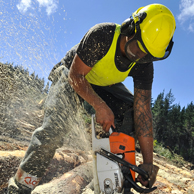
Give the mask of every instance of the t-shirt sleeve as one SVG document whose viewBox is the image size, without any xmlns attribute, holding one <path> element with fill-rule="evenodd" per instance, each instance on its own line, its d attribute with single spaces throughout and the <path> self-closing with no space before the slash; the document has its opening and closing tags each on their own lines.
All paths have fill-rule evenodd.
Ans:
<svg viewBox="0 0 194 194">
<path fill-rule="evenodd" d="M 131 75 L 133 78 L 134 83 L 134 87 L 138 89 L 150 90 L 152 89 L 153 77 L 154 72 L 153 63 L 148 63 L 146 64 L 136 64 L 132 70 L 131 71 L 129 75 Z"/>
<path fill-rule="evenodd" d="M 92 67 L 101 59 L 105 56 L 109 49 L 112 42 L 116 25 L 112 23 L 102 23 L 96 25 L 89 30 L 82 39 L 78 47 L 77 52 L 77 53 L 80 58 L 87 66 Z"/>
</svg>

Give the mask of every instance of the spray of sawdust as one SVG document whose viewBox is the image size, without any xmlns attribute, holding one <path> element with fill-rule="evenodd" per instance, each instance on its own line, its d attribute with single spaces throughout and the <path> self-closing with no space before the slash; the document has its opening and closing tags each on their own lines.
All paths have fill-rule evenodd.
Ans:
<svg viewBox="0 0 194 194">
<path fill-rule="evenodd" d="M 53 83 L 51 87 L 47 98 L 45 104 L 45 113 L 46 117 L 45 120 L 53 130 L 53 133 L 55 133 L 55 139 L 59 139 L 61 135 L 64 139 L 64 142 L 67 146 L 75 149 L 88 150 L 89 144 L 87 136 L 86 129 L 83 117 L 84 115 L 84 109 L 81 102 L 82 101 L 70 85 L 68 79 L 68 70 L 64 66 L 60 66 L 52 72 L 53 78 Z"/>
<path fill-rule="evenodd" d="M 14 65 L 21 65 L 25 68 L 27 68 L 31 73 L 35 71 L 39 76 L 47 78 L 49 73 L 52 68 L 63 56 L 61 58 L 61 53 L 66 53 L 64 46 L 65 44 L 62 45 L 58 42 L 59 36 L 63 38 L 65 43 L 65 34 L 64 26 L 59 26 L 61 25 L 59 20 L 63 20 L 66 16 L 66 12 L 64 12 L 64 7 L 59 7 L 59 1 L 57 0 L 42 1 L 38 0 L 30 0 L 26 1 L 22 0 L 11 0 L 9 1 L 5 0 L 1 0 L 0 3 L 1 10 L 0 11 L 0 43 L 1 47 L 0 54 L 0 61 L 3 63 L 9 62 L 10 63 L 14 63 Z"/>
<path fill-rule="evenodd" d="M 28 71 L 29 75 L 25 78 L 21 74 L 13 75 L 13 82 L 10 76 L 8 80 L 5 75 L 1 79 L 1 90 L 2 102 L 5 98 L 6 100 L 3 111 L 4 113 L 2 129 L 7 129 L 2 134 L 10 135 L 13 130 L 12 137 L 18 137 L 21 132 L 25 130 L 28 135 L 37 127 L 37 123 L 33 122 L 32 116 L 28 116 L 34 112 L 38 111 L 36 105 L 38 100 L 44 97 L 41 92 L 37 87 L 41 84 L 38 77 L 42 77 L 47 78 L 50 71 L 54 65 L 61 60 L 61 53 L 65 54 L 66 52 L 58 42 L 58 36 L 65 37 L 66 30 L 60 25 L 60 22 L 66 20 L 67 14 L 64 7 L 58 7 L 59 3 L 57 0 L 46 1 L 42 5 L 41 1 L 37 0 L 33 1 L 13 0 L 9 1 L 3 0 L 0 3 L 1 10 L 0 13 L 0 42 L 1 46 L 0 55 L 0 61 L 3 63 L 9 62 L 15 65 L 20 65 Z M 82 117 L 82 113 L 77 112 L 76 115 L 69 115 L 68 119 L 69 121 L 70 131 L 66 136 L 68 145 L 75 148 L 86 149 L 88 145 L 84 130 L 85 126 Z M 71 113 L 71 103 L 66 103 L 66 112 Z M 20 123 L 28 123 L 29 129 L 21 128 Z M 8 131 L 7 120 L 9 114 L 9 121 L 15 126 L 10 126 Z M 34 72 L 38 74 L 37 79 Z M 38 84 L 32 80 L 37 80 Z M 16 83 L 20 80 L 20 84 Z M 29 126 L 35 126 L 31 128 L 31 130 Z M 39 123 L 40 126 L 43 123 Z M 56 17 L 57 15 L 61 17 Z"/>
</svg>

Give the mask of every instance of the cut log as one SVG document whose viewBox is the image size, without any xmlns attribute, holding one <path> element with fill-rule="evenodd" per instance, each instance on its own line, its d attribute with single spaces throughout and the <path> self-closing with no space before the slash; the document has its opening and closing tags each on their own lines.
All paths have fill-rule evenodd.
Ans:
<svg viewBox="0 0 194 194">
<path fill-rule="evenodd" d="M 91 155 L 87 152 L 77 151 L 73 152 L 68 150 L 63 151 L 65 152 L 57 152 L 54 157 L 49 166 L 48 170 L 42 178 L 40 184 L 43 184 L 48 182 L 63 175 L 63 174 L 80 165 L 87 162 L 92 160 L 92 159 Z M 18 168 L 21 161 L 25 154 L 25 151 L 19 150 L 21 151 L 0 151 L 0 173 L 1 177 L 0 182 L 0 193 L 2 193 L 2 190 L 7 187 L 8 182 L 9 178 L 13 177 L 15 174 Z"/>
<path fill-rule="evenodd" d="M 59 178 L 54 180 L 49 183 L 36 187 L 32 194 L 54 194 L 58 193 L 73 194 L 81 194 L 83 190 L 91 181 L 93 177 L 92 168 L 92 163 L 91 161 L 77 167 L 70 171 L 66 173 L 62 176 Z"/>
</svg>

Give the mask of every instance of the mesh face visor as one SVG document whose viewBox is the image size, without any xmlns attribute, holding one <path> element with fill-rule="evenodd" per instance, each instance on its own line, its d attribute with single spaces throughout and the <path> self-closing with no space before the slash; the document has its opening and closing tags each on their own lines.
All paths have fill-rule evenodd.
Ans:
<svg viewBox="0 0 194 194">
<path fill-rule="evenodd" d="M 147 54 L 143 57 L 138 59 L 135 61 L 133 62 L 142 63 L 147 63 L 155 61 L 163 60 L 167 58 L 170 54 L 174 43 L 171 38 L 169 45 L 166 49 L 164 56 L 161 58 L 154 57 L 148 50 L 142 40 L 141 35 L 141 30 L 139 25 L 143 20 L 140 19 L 140 21 L 136 22 L 136 30 L 137 30 L 133 38 L 126 43 L 125 48 L 125 52 L 127 57 L 131 60 L 130 56 L 127 51 L 127 48 L 130 43 L 135 40 L 140 42 L 140 43 Z"/>
</svg>

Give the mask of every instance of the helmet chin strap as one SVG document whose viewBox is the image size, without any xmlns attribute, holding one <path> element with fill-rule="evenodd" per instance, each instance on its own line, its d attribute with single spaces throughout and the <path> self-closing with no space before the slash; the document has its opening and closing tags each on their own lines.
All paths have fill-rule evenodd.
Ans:
<svg viewBox="0 0 194 194">
<path fill-rule="evenodd" d="M 125 47 L 124 50 L 125 50 L 125 54 L 128 59 L 133 62 L 138 62 L 139 59 L 136 60 L 131 59 L 130 55 L 132 55 L 133 57 L 136 57 L 136 55 L 135 54 L 131 52 L 131 50 L 128 48 L 129 45 L 133 40 L 136 40 L 134 39 L 134 36 L 125 44 Z M 131 54 L 129 55 L 129 54 Z"/>
<path fill-rule="evenodd" d="M 141 44 L 146 52 L 147 53 L 149 54 L 152 59 L 152 61 L 156 61 L 165 59 L 171 54 L 172 48 L 174 43 L 172 39 L 174 38 L 172 37 L 167 48 L 166 49 L 164 56 L 160 58 L 155 57 L 149 52 L 144 43 L 141 37 L 141 30 L 139 25 L 139 21 L 138 23 L 137 21 L 136 26 L 137 31 L 134 37 L 133 38 L 137 39 Z"/>
</svg>

